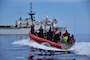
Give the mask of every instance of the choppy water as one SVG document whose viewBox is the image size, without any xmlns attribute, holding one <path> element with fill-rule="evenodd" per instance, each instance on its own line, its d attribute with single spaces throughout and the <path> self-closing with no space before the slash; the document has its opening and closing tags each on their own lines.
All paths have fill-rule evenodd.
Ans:
<svg viewBox="0 0 90 60">
<path fill-rule="evenodd" d="M 89 40 L 90 38 L 88 34 L 86 35 L 82 35 L 78 34 L 80 35 L 76 35 L 76 38 L 77 40 L 75 44 L 72 48 L 68 50 L 70 52 L 58 52 L 61 50 L 56 48 L 50 47 L 48 47 L 41 44 L 39 44 L 29 39 L 28 35 L 0 35 L 0 60 L 41 60 L 39 59 L 44 60 L 90 60 L 90 40 Z M 45 50 L 42 50 L 43 49 Z"/>
</svg>

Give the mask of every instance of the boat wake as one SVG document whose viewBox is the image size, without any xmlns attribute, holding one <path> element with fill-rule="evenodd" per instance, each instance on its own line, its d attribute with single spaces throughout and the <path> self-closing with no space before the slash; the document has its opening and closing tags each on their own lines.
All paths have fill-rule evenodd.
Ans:
<svg viewBox="0 0 90 60">
<path fill-rule="evenodd" d="M 49 46 L 46 46 L 42 44 L 40 44 L 32 40 L 28 39 L 21 39 L 23 40 L 19 40 L 12 43 L 13 44 L 19 45 L 22 46 L 27 46 L 37 48 L 46 50 L 50 50 L 61 51 L 60 49 Z"/>
<path fill-rule="evenodd" d="M 90 58 L 90 42 L 78 42 L 80 43 L 75 43 L 75 45 L 70 49 L 68 50 L 73 51 L 74 51 L 75 54 L 84 55 L 89 56 Z"/>
<path fill-rule="evenodd" d="M 48 50 L 61 51 L 66 51 L 61 49 L 60 49 L 49 46 L 44 46 L 46 45 L 39 44 L 36 42 L 32 40 L 31 41 L 28 37 L 28 39 L 24 39 L 13 42 L 12 44 L 23 46 L 27 46 L 41 49 Z M 67 51 L 72 51 L 76 54 L 83 55 L 90 56 L 90 42 L 78 42 L 80 43 L 75 43 L 75 45 L 70 49 Z"/>
</svg>

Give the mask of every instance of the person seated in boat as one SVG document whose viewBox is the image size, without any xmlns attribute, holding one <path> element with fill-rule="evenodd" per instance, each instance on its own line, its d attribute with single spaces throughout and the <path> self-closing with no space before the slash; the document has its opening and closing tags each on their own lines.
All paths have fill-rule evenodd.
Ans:
<svg viewBox="0 0 90 60">
<path fill-rule="evenodd" d="M 74 35 L 72 33 L 71 39 L 74 40 Z"/>
<path fill-rule="evenodd" d="M 55 34 L 54 39 L 53 41 L 57 43 L 60 41 L 61 32 L 57 31 Z"/>
<path fill-rule="evenodd" d="M 40 25 L 39 32 L 39 36 L 38 34 L 39 37 L 44 38 L 43 31 L 42 25 L 41 27 Z"/>
<path fill-rule="evenodd" d="M 31 33 L 34 34 L 34 24 L 32 24 L 31 27 Z"/>
<path fill-rule="evenodd" d="M 52 42 L 53 32 L 51 31 L 51 27 L 50 27 L 48 32 L 47 33 L 47 40 L 51 40 Z"/>
<path fill-rule="evenodd" d="M 66 31 L 63 35 L 63 38 L 64 42 L 68 42 L 70 39 L 70 35 L 67 30 Z"/>
<path fill-rule="evenodd" d="M 70 38 L 70 44 L 74 43 L 75 41 L 74 35 L 72 34 Z"/>
</svg>

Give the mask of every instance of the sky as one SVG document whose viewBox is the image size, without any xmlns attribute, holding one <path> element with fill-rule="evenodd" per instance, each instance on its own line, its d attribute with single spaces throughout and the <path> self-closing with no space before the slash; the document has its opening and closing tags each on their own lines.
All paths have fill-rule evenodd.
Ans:
<svg viewBox="0 0 90 60">
<path fill-rule="evenodd" d="M 89 5 L 90 1 L 88 0 L 0 0 L 1 4 L 0 2 L 0 24 L 8 24 L 15 25 L 16 20 L 18 20 L 20 16 L 21 17 L 24 19 L 27 18 L 29 18 L 28 12 L 29 14 L 30 10 L 30 2 L 32 2 L 33 10 L 36 13 L 35 18 L 37 20 L 41 20 L 41 19 L 46 17 L 47 15 L 50 21 L 51 20 L 52 22 L 53 18 L 54 18 L 58 20 L 58 22 L 56 26 L 68 27 L 67 28 L 67 29 L 70 33 L 75 34 L 87 34 L 89 33 L 90 35 L 90 26 L 89 28 L 90 24 L 90 3 Z"/>
</svg>

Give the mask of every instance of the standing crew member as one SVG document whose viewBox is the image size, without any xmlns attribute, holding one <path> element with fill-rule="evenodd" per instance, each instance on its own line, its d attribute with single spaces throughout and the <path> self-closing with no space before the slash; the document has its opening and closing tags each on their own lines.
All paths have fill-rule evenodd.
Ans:
<svg viewBox="0 0 90 60">
<path fill-rule="evenodd" d="M 54 42 L 58 43 L 60 40 L 61 33 L 58 29 L 58 31 L 56 31 L 54 38 Z"/>
<path fill-rule="evenodd" d="M 70 36 L 70 35 L 67 30 L 66 31 L 63 35 L 66 36 Z"/>
<path fill-rule="evenodd" d="M 68 41 L 70 37 L 70 35 L 67 30 L 66 31 L 63 35 L 64 37 L 63 36 L 64 42 L 68 42 Z"/>
<path fill-rule="evenodd" d="M 44 38 L 43 31 L 42 25 L 41 27 L 40 25 L 39 34 L 38 36 L 42 38 Z"/>
<path fill-rule="evenodd" d="M 47 39 L 52 41 L 53 33 L 51 30 L 51 27 L 50 27 L 48 32 L 47 33 Z"/>
<path fill-rule="evenodd" d="M 31 33 L 34 34 L 34 24 L 32 24 L 31 27 Z"/>
</svg>

